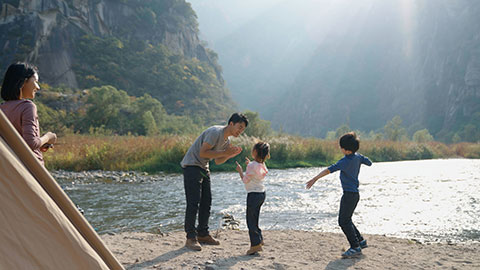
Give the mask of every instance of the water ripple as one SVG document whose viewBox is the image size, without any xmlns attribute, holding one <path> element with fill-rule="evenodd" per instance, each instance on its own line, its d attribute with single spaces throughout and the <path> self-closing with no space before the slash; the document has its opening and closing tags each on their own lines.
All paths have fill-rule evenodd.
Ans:
<svg viewBox="0 0 480 270">
<path fill-rule="evenodd" d="M 360 190 L 361 198 L 353 219 L 361 232 L 419 239 L 425 241 L 480 241 L 480 233 L 478 229 L 480 222 L 480 185 L 479 180 L 480 160 L 450 159 L 377 163 L 370 167 L 362 167 L 360 175 Z M 63 171 L 63 177 L 57 177 L 62 187 L 77 205 L 85 210 L 85 216 L 98 232 L 130 231 L 135 230 L 152 232 L 174 230 L 181 230 L 183 226 L 185 203 L 182 175 L 161 175 L 145 176 L 147 180 L 138 181 L 139 176 L 123 175 L 121 181 L 113 177 L 104 178 L 96 173 L 84 179 L 77 176 L 66 177 Z M 337 224 L 339 201 L 342 193 L 337 172 L 318 181 L 312 190 L 305 190 L 305 182 L 320 172 L 321 168 L 300 168 L 284 170 L 270 170 L 266 180 L 267 198 L 261 212 L 260 227 L 267 229 L 293 229 L 341 232 Z M 241 222 L 240 228 L 245 230 L 245 207 L 246 193 L 237 173 L 212 173 L 212 188 L 213 200 L 211 222 L 211 229 L 216 229 L 223 212 L 232 214 Z"/>
</svg>

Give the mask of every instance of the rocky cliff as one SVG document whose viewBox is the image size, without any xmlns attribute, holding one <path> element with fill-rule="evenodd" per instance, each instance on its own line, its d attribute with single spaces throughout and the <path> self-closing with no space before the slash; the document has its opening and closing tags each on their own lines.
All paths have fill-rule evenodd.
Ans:
<svg viewBox="0 0 480 270">
<path fill-rule="evenodd" d="M 148 94 L 162 102 L 168 113 L 180 115 L 194 115 L 197 123 L 222 120 L 236 107 L 223 80 L 220 66 L 217 62 L 217 55 L 211 50 L 205 47 L 198 37 L 198 25 L 195 13 L 188 2 L 183 0 L 9 0 L 1 2 L 0 23 L 0 71 L 4 71 L 9 64 L 18 61 L 27 61 L 39 66 L 41 81 L 52 86 L 64 86 L 72 88 L 87 88 L 105 85 L 111 85 L 136 97 Z"/>
<path fill-rule="evenodd" d="M 195 18 L 189 18 L 175 9 L 174 1 L 165 1 L 161 16 L 139 7 L 135 1 L 97 0 L 19 0 L 17 1 L 3 1 L 0 16 L 0 46 L 2 54 L 1 65 L 2 70 L 13 61 L 22 60 L 36 63 L 41 70 L 42 80 L 53 85 L 63 84 L 72 87 L 78 86 L 73 67 L 75 43 L 82 35 L 89 34 L 97 36 L 122 35 L 141 40 L 147 40 L 152 43 L 159 43 L 163 44 L 174 53 L 208 62 L 212 61 L 198 38 L 198 30 Z M 153 18 L 159 22 L 153 27 L 136 27 L 134 31 L 125 31 L 139 20 L 148 20 Z M 220 79 L 220 70 L 216 70 Z"/>
</svg>

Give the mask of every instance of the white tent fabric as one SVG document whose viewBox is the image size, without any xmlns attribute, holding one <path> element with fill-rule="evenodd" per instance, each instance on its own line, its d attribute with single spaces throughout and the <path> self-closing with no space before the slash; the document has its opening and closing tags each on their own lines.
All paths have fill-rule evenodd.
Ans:
<svg viewBox="0 0 480 270">
<path fill-rule="evenodd" d="M 0 110 L 0 269 L 124 269 L 104 244 L 96 233 L 44 167 L 39 163 L 23 140 Z"/>
</svg>

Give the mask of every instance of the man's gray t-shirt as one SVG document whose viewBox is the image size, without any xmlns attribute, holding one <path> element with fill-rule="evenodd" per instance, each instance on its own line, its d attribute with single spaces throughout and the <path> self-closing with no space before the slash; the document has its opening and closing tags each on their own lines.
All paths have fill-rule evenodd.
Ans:
<svg viewBox="0 0 480 270">
<path fill-rule="evenodd" d="M 187 166 L 198 166 L 208 171 L 209 169 L 209 163 L 210 159 L 200 157 L 200 150 L 203 143 L 205 142 L 213 146 L 212 150 L 225 150 L 230 143 L 229 139 L 224 140 L 224 130 L 225 126 L 213 126 L 202 132 L 202 133 L 195 141 L 188 150 L 180 164 L 184 168 Z"/>
</svg>

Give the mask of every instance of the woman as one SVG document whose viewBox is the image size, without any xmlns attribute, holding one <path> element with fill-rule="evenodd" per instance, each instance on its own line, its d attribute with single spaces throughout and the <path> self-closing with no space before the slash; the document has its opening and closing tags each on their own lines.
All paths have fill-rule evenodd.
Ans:
<svg viewBox="0 0 480 270">
<path fill-rule="evenodd" d="M 57 137 L 55 133 L 49 132 L 40 137 L 40 129 L 39 125 L 36 105 L 30 99 L 34 99 L 36 93 L 40 88 L 38 82 L 38 75 L 36 67 L 25 63 L 17 63 L 9 66 L 4 78 L 1 90 L 1 97 L 5 102 L 0 104 L 0 108 L 16 129 L 24 139 L 27 144 L 33 151 L 35 156 L 44 164 L 42 152 L 46 152 L 56 141 Z"/>
</svg>

